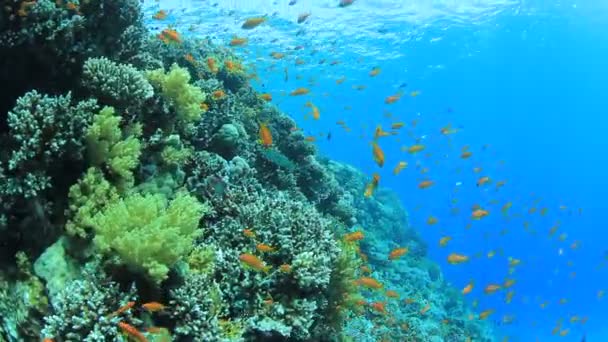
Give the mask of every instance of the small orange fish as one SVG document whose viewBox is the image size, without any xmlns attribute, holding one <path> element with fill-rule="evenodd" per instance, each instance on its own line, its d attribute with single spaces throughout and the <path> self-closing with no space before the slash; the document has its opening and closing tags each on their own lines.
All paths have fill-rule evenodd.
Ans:
<svg viewBox="0 0 608 342">
<path fill-rule="evenodd" d="M 114 312 L 109 315 L 109 317 L 113 317 L 118 315 L 132 308 L 135 304 L 135 302 L 133 301 L 129 301 Z"/>
<path fill-rule="evenodd" d="M 391 123 L 391 128 L 394 129 L 399 129 L 405 126 L 405 123 L 403 122 L 396 122 L 392 124 Z"/>
<path fill-rule="evenodd" d="M 484 311 L 479 314 L 479 318 L 480 320 L 484 320 L 486 319 L 496 311 L 493 309 L 489 309 Z"/>
<path fill-rule="evenodd" d="M 260 140 L 263 146 L 267 148 L 268 148 L 272 145 L 273 141 L 272 136 L 270 130 L 265 123 L 260 123 L 259 134 Z"/>
<path fill-rule="evenodd" d="M 272 95 L 268 93 L 264 93 L 260 95 L 260 98 L 268 102 L 272 101 Z"/>
<path fill-rule="evenodd" d="M 255 232 L 253 230 L 246 228 L 244 229 L 243 230 L 243 235 L 249 238 L 255 238 L 256 236 Z"/>
<path fill-rule="evenodd" d="M 175 30 L 167 28 L 162 31 L 159 35 L 159 39 L 163 41 L 165 43 L 169 43 L 173 42 L 177 43 L 181 43 L 182 41 L 179 33 Z"/>
<path fill-rule="evenodd" d="M 472 218 L 478 220 L 489 215 L 489 212 L 485 210 L 481 209 L 477 209 L 472 212 Z"/>
<path fill-rule="evenodd" d="M 247 43 L 247 39 L 245 38 L 241 38 L 234 36 L 230 41 L 229 45 L 232 46 L 242 46 L 246 44 Z"/>
<path fill-rule="evenodd" d="M 242 24 L 241 28 L 246 29 L 251 29 L 255 28 L 266 21 L 267 19 L 264 17 L 253 17 L 246 19 L 246 21 Z"/>
<path fill-rule="evenodd" d="M 224 91 L 220 89 L 221 90 L 217 90 L 212 93 L 212 97 L 216 100 L 221 99 L 226 96 L 225 92 Z"/>
<path fill-rule="evenodd" d="M 443 236 L 445 237 L 440 238 L 439 243 L 440 247 L 446 247 L 451 239 L 452 241 L 452 237 L 448 236 Z"/>
<path fill-rule="evenodd" d="M 425 314 L 431 309 L 430 303 L 429 305 L 428 303 L 420 310 L 420 314 L 424 315 Z"/>
<path fill-rule="evenodd" d="M 414 154 L 423 151 L 425 148 L 425 146 L 420 144 L 416 144 L 409 147 L 403 147 L 402 150 L 404 150 L 411 154 Z"/>
<path fill-rule="evenodd" d="M 335 81 L 338 85 L 343 83 L 346 79 L 347 78 L 343 76 L 343 77 L 340 78 Z"/>
<path fill-rule="evenodd" d="M 465 255 L 455 253 L 451 253 L 447 258 L 448 263 L 453 264 L 460 264 L 469 261 L 469 257 Z"/>
<path fill-rule="evenodd" d="M 256 256 L 248 253 L 244 253 L 239 256 L 239 260 L 245 265 L 254 269 L 254 270 L 268 272 L 271 268 L 271 266 L 267 266 L 263 261 Z"/>
<path fill-rule="evenodd" d="M 119 321 L 118 326 L 122 332 L 131 337 L 139 342 L 147 342 L 147 341 L 146 337 L 133 326 L 125 322 L 120 322 Z"/>
<path fill-rule="evenodd" d="M 207 65 L 209 69 L 212 73 L 217 73 L 218 71 L 218 67 L 216 66 L 216 62 L 214 58 L 210 57 L 208 58 L 207 59 Z"/>
<path fill-rule="evenodd" d="M 370 277 L 361 277 L 355 281 L 355 284 L 361 286 L 371 289 L 379 289 L 383 288 L 383 285 L 375 279 Z"/>
<path fill-rule="evenodd" d="M 461 157 L 463 159 L 467 159 L 471 157 L 472 156 L 472 152 L 468 151 L 464 151 L 466 152 L 462 152 Z"/>
<path fill-rule="evenodd" d="M 408 166 L 408 163 L 404 161 L 400 161 L 394 169 L 393 171 L 394 175 L 397 175 L 404 169 Z"/>
<path fill-rule="evenodd" d="M 409 96 L 416 97 L 421 94 L 421 92 L 416 90 L 417 91 L 413 91 L 409 94 L 411 95 Z"/>
<path fill-rule="evenodd" d="M 373 151 L 372 149 L 374 161 L 376 162 L 379 167 L 383 167 L 384 163 L 384 153 L 383 151 L 376 142 L 372 142 Z"/>
<path fill-rule="evenodd" d="M 311 102 L 309 101 L 305 104 L 308 108 L 309 106 L 312 110 L 312 115 L 314 120 L 319 120 L 320 116 L 320 112 L 318 108 Z"/>
<path fill-rule="evenodd" d="M 399 295 L 396 291 L 392 290 L 387 290 L 385 293 L 386 296 L 390 298 L 399 298 Z"/>
<path fill-rule="evenodd" d="M 199 106 L 202 111 L 205 112 L 209 110 L 209 106 L 205 103 L 204 102 L 199 105 L 201 106 Z"/>
<path fill-rule="evenodd" d="M 296 96 L 305 95 L 310 93 L 310 91 L 309 89 L 304 87 L 301 87 L 296 89 L 291 92 L 290 93 L 291 96 Z"/>
<path fill-rule="evenodd" d="M 392 250 L 389 254 L 388 259 L 390 260 L 394 260 L 398 259 L 402 256 L 408 253 L 409 249 L 406 247 L 399 247 L 401 248 L 396 248 Z"/>
<path fill-rule="evenodd" d="M 427 220 L 427 224 L 430 225 L 434 225 L 438 223 L 438 219 L 436 217 L 432 216 L 430 216 Z"/>
<path fill-rule="evenodd" d="M 271 52 L 270 55 L 272 58 L 277 59 L 283 59 L 285 56 L 285 54 L 278 52 Z"/>
<path fill-rule="evenodd" d="M 287 264 L 283 264 L 279 266 L 279 270 L 284 273 L 291 273 L 291 265 Z"/>
<path fill-rule="evenodd" d="M 492 294 L 496 292 L 501 289 L 501 286 L 496 284 L 488 284 L 484 289 L 484 293 L 488 294 Z"/>
<path fill-rule="evenodd" d="M 355 232 L 345 234 L 343 239 L 345 240 L 343 241 L 350 242 L 359 241 L 363 239 L 364 237 L 364 236 L 363 232 L 359 231 L 355 231 Z"/>
<path fill-rule="evenodd" d="M 489 177 L 488 176 L 484 176 L 479 179 L 476 184 L 477 184 L 478 187 L 489 183 L 491 181 Z"/>
<path fill-rule="evenodd" d="M 166 306 L 158 302 L 149 302 L 141 305 L 142 308 L 149 312 L 154 312 L 163 311 L 166 307 Z"/>
<path fill-rule="evenodd" d="M 365 265 L 361 265 L 363 266 L 360 266 L 360 271 L 363 273 L 365 273 L 369 274 L 373 271 L 370 269 L 371 268 Z"/>
<path fill-rule="evenodd" d="M 372 308 L 373 309 L 379 313 L 384 314 L 386 313 L 386 309 L 385 304 L 384 302 L 373 302 L 369 304 Z"/>
<path fill-rule="evenodd" d="M 422 189 L 426 189 L 434 185 L 434 181 L 428 180 L 424 180 L 426 181 L 423 181 L 418 184 L 418 188 Z"/>
<path fill-rule="evenodd" d="M 385 98 L 385 103 L 388 104 L 392 104 L 396 102 L 400 99 L 402 95 L 400 94 L 394 94 L 396 95 L 392 95 Z"/>
<path fill-rule="evenodd" d="M 371 197 L 373 194 L 379 183 L 380 177 L 378 173 L 374 173 L 372 177 L 372 181 L 368 184 L 367 184 L 364 195 L 366 197 Z"/>
<path fill-rule="evenodd" d="M 474 286 L 474 284 L 472 280 L 468 285 L 463 288 L 461 292 L 462 292 L 463 295 L 465 295 L 469 294 L 472 290 Z"/>
<path fill-rule="evenodd" d="M 381 70 L 379 67 L 376 67 L 372 69 L 369 73 L 370 76 L 373 77 L 378 76 L 376 75 L 380 74 Z"/>
<path fill-rule="evenodd" d="M 153 17 L 153 19 L 160 20 L 162 20 L 166 19 L 167 15 L 168 15 L 166 11 L 162 10 L 159 10 Z"/>
<path fill-rule="evenodd" d="M 256 245 L 256 249 L 261 252 L 266 253 L 275 252 L 276 250 L 277 249 L 273 247 L 263 243 L 259 243 Z"/>
</svg>

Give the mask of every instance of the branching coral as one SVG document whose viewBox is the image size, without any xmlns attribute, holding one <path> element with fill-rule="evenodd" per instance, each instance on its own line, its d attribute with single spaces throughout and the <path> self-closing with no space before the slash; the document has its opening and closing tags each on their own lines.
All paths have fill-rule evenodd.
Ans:
<svg viewBox="0 0 608 342">
<path fill-rule="evenodd" d="M 82 341 L 91 342 L 112 340 L 117 341 L 121 340 L 120 332 L 116 325 L 121 321 L 136 322 L 128 309 L 119 315 L 112 315 L 116 310 L 130 301 L 136 300 L 134 287 L 127 293 L 120 291 L 118 284 L 111 281 L 105 275 L 95 264 L 89 264 L 86 269 L 83 279 L 75 280 L 69 283 L 63 291 L 59 293 L 51 303 L 54 312 L 44 318 L 45 324 L 41 334 L 43 338 L 49 338 L 60 341 Z"/>
<path fill-rule="evenodd" d="M 199 221 L 207 210 L 206 206 L 198 202 L 195 198 L 180 191 L 173 200 L 168 203 L 165 197 L 161 195 L 147 195 L 133 194 L 108 206 L 92 218 L 91 222 L 97 234 L 94 241 L 100 251 L 107 254 L 112 252 L 116 253 L 125 264 L 136 271 L 142 272 L 158 285 L 167 277 L 168 270 L 180 259 L 186 257 L 192 249 L 194 238 L 200 234 L 198 227 Z"/>
<path fill-rule="evenodd" d="M 145 100 L 153 96 L 153 91 L 152 87 L 141 72 L 130 65 L 115 63 L 104 57 L 99 58 L 90 58 L 84 63 L 83 70 L 83 84 L 88 89 L 104 104 L 115 106 L 121 109 L 129 109 L 138 110 Z"/>
</svg>

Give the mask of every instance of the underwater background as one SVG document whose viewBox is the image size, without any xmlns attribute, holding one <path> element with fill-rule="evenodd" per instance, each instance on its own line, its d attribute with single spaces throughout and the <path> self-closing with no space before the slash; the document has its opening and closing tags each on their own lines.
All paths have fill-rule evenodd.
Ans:
<svg viewBox="0 0 608 342">
<path fill-rule="evenodd" d="M 0 74 L 5 85 L 0 104 L 0 341 L 608 341 L 606 300 L 608 253 L 604 228 L 607 153 L 605 83 L 608 79 L 608 3 L 597 1 L 485 0 L 433 1 L 343 0 L 142 1 L 134 0 L 3 0 L 0 18 Z"/>
</svg>

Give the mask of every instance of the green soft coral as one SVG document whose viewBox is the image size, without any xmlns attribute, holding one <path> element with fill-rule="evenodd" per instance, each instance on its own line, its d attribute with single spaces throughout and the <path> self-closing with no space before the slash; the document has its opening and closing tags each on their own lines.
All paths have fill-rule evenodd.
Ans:
<svg viewBox="0 0 608 342">
<path fill-rule="evenodd" d="M 91 161 L 93 165 L 97 166 L 105 164 L 113 175 L 120 177 L 125 183 L 132 183 L 133 179 L 133 170 L 138 166 L 142 147 L 139 138 L 142 129 L 140 124 L 134 125 L 124 132 L 120 127 L 122 118 L 114 113 L 113 107 L 105 107 L 94 117 L 94 121 L 87 131 L 87 139 L 89 155 Z"/>
<path fill-rule="evenodd" d="M 110 203 L 116 202 L 119 198 L 119 194 L 116 188 L 104 178 L 103 173 L 98 168 L 90 167 L 84 177 L 71 187 L 69 193 L 71 218 L 66 225 L 66 230 L 69 235 L 85 238 L 93 225 L 92 218 Z"/>
<path fill-rule="evenodd" d="M 203 111 L 200 106 L 205 100 L 205 96 L 201 89 L 193 85 L 189 84 L 191 77 L 187 69 L 180 67 L 174 63 L 167 74 L 164 69 L 158 69 L 147 72 L 148 81 L 156 88 L 160 89 L 162 94 L 165 99 L 173 104 L 180 120 L 186 123 L 194 122 L 200 119 Z"/>
<path fill-rule="evenodd" d="M 198 229 L 199 220 L 208 210 L 207 206 L 203 205 L 193 197 L 183 192 L 179 192 L 169 204 L 164 196 L 158 194 L 150 195 L 132 194 L 124 199 L 110 205 L 103 211 L 94 216 L 92 220 L 97 234 L 94 241 L 99 250 L 105 253 L 115 252 L 126 265 L 135 270 L 145 272 L 149 278 L 158 284 L 167 278 L 168 271 L 177 261 L 189 254 L 192 249 L 194 240 L 200 233 Z"/>
</svg>

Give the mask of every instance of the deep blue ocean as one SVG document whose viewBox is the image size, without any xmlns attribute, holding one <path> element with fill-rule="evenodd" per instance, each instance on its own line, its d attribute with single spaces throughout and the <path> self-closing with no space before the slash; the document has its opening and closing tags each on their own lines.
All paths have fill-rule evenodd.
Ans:
<svg viewBox="0 0 608 342">
<path fill-rule="evenodd" d="M 410 220 L 429 244 L 429 257 L 441 264 L 445 279 L 459 290 L 473 280 L 476 286 L 466 298 L 471 305 L 477 298 L 479 310 L 492 309 L 497 342 L 508 336 L 510 341 L 580 341 L 586 333 L 587 341 L 608 341 L 608 297 L 601 298 L 601 290 L 608 290 L 608 236 L 606 232 L 608 145 L 608 94 L 608 1 L 359 1 L 340 9 L 335 1 L 253 1 L 218 1 L 164 1 L 147 3 L 149 15 L 163 8 L 171 13 L 164 24 L 147 19 L 152 28 L 170 25 L 187 28 L 191 36 L 203 35 L 225 44 L 235 35 L 249 38 L 248 46 L 235 49 L 247 65 L 254 69 L 261 80 L 253 85 L 260 91 L 272 94 L 273 104 L 290 115 L 307 135 L 314 136 L 319 149 L 330 158 L 350 163 L 370 176 L 376 171 L 381 177 L 380 186 L 395 189 L 410 214 Z M 371 143 L 377 125 L 388 131 L 395 122 L 405 123 L 399 134 L 378 140 L 387 158 L 382 169 L 373 161 Z M 507 278 L 516 280 L 513 301 L 507 305 L 503 294 L 488 297 L 482 293 L 485 284 L 502 282 Z M 268 24 L 255 31 L 242 32 L 236 23 L 251 15 L 269 15 Z M 450 266 L 445 258 L 453 251 L 471 256 L 470 263 Z M 490 212 L 483 220 L 471 221 L 471 209 L 476 204 Z M 311 101 L 320 109 L 320 120 L 311 119 L 305 101 Z M 401 150 L 418 142 L 427 148 L 415 156 Z M 311 89 L 309 97 L 294 97 L 287 94 L 300 86 Z M 509 275 L 509 257 L 521 260 L 521 266 Z M 434 180 L 435 186 L 421 191 L 417 184 L 424 179 Z M 407 161 L 408 167 L 396 176 L 392 171 L 399 161 Z M 400 93 L 404 95 L 394 104 L 385 104 L 385 97 Z M 490 185 L 477 187 L 476 183 L 481 176 L 491 177 Z M 565 336 L 551 334 L 560 319 Z M 447 247 L 439 247 L 438 240 L 446 235 L 452 238 Z M 459 157 L 466 145 L 473 156 L 466 160 Z M 300 13 L 310 13 L 310 17 L 300 25 L 296 21 Z M 441 135 L 441 128 L 451 124 L 454 134 Z M 273 51 L 287 54 L 279 60 L 268 56 Z M 382 70 L 375 78 L 368 75 L 375 66 Z M 505 215 L 500 209 L 509 201 L 513 205 Z M 351 130 L 347 132 L 335 122 L 344 121 Z M 437 225 L 426 224 L 430 216 L 439 219 Z M 558 224 L 557 232 L 550 236 L 550 229 Z M 503 317 L 514 317 L 513 321 L 505 324 Z M 505 180 L 505 185 L 497 189 L 497 182 Z M 496 257 L 486 256 L 494 250 Z"/>
</svg>

